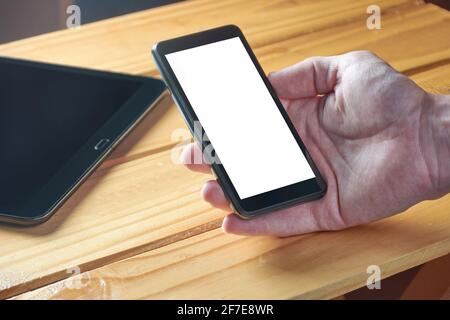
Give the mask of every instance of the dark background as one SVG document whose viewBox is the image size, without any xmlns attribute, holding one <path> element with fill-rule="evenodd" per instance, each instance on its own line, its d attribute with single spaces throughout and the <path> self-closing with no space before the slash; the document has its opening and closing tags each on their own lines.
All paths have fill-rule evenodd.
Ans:
<svg viewBox="0 0 450 320">
<path fill-rule="evenodd" d="M 74 4 L 79 6 L 81 10 L 81 25 L 95 21 L 129 13 L 181 1 L 179 0 L 0 0 L 0 44 L 48 32 L 66 28 L 66 22 L 68 15 L 66 12 L 68 6 Z"/>
<path fill-rule="evenodd" d="M 81 24 L 84 24 L 95 21 L 146 9 L 181 1 L 183 0 L 0 0 L 0 44 L 48 32 L 66 28 L 66 20 L 68 16 L 66 12 L 67 7 L 72 4 L 78 5 L 81 9 Z M 433 3 L 450 10 L 450 0 L 428 0 Z"/>
</svg>

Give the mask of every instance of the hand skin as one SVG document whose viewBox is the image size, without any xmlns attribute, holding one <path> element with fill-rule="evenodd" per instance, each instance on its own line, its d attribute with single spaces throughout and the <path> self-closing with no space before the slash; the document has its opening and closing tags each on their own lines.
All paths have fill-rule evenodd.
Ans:
<svg viewBox="0 0 450 320">
<path fill-rule="evenodd" d="M 288 236 L 318 231 L 339 230 L 380 219 L 398 213 L 423 200 L 438 198 L 450 191 L 450 96 L 434 95 L 425 92 L 412 81 L 369 52 L 359 51 L 338 56 L 310 58 L 295 65 L 269 75 L 269 79 L 281 100 L 297 130 L 327 183 L 328 187 L 326 195 L 321 199 L 247 220 L 243 220 L 233 213 L 224 218 L 223 226 L 224 232 L 246 235 Z M 203 199 L 215 207 L 230 211 L 229 204 L 216 180 L 211 180 L 204 185 L 201 192 Z M 199 151 L 197 144 L 190 144 L 182 151 L 182 161 L 189 169 L 210 174 L 212 169 L 205 163 L 193 165 L 194 153 Z"/>
</svg>

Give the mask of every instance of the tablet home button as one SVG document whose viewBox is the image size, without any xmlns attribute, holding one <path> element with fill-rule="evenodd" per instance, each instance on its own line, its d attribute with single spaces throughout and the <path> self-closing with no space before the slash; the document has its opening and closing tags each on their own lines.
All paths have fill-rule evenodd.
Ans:
<svg viewBox="0 0 450 320">
<path fill-rule="evenodd" d="M 94 149 L 97 150 L 101 150 L 103 149 L 109 144 L 110 140 L 111 139 L 105 138 L 101 139 L 95 146 Z"/>
</svg>

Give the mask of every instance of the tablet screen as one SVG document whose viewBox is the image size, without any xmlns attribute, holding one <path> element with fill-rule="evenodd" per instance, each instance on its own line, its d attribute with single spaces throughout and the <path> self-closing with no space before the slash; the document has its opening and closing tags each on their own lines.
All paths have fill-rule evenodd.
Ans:
<svg viewBox="0 0 450 320">
<path fill-rule="evenodd" d="M 49 181 L 87 141 L 140 87 L 141 82 L 125 79 L 119 79 L 44 68 L 34 65 L 18 64 L 0 60 L 0 212 L 14 211 L 22 205 Z"/>
</svg>

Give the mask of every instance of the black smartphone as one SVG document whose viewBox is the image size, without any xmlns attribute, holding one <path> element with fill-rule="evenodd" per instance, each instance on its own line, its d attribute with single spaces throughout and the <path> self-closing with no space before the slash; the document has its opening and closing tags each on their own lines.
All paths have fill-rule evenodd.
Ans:
<svg viewBox="0 0 450 320">
<path fill-rule="evenodd" d="M 200 143 L 205 159 L 210 163 L 218 181 L 232 205 L 232 209 L 243 218 L 248 218 L 308 201 L 320 198 L 326 191 L 326 184 L 310 156 L 240 29 L 232 24 L 217 28 L 157 43 L 152 50 L 155 61 L 171 93 L 195 139 Z"/>
</svg>

